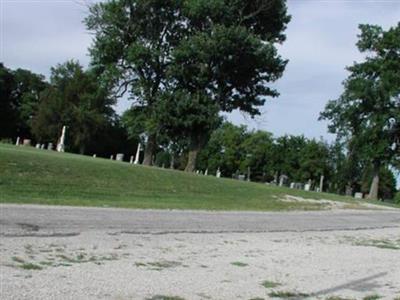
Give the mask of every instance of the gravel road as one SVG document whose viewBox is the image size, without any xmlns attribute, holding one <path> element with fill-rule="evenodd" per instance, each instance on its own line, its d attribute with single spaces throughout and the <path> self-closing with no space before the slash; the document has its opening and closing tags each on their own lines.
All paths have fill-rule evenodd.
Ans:
<svg viewBox="0 0 400 300">
<path fill-rule="evenodd" d="M 279 295 L 294 295 L 291 299 L 328 299 L 333 296 L 357 299 L 375 295 L 392 300 L 400 296 L 400 210 L 343 210 L 277 213 L 134 210 L 107 208 L 88 208 L 0 204 L 0 299 L 166 299 L 162 296 L 177 297 L 167 299 L 272 299 Z"/>
</svg>

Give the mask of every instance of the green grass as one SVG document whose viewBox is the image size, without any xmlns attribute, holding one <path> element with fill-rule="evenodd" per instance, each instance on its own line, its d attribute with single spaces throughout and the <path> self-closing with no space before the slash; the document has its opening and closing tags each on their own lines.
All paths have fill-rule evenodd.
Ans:
<svg viewBox="0 0 400 300">
<path fill-rule="evenodd" d="M 267 280 L 266 280 L 262 282 L 261 285 L 266 288 L 273 288 L 277 287 L 281 285 L 280 283 Z"/>
<path fill-rule="evenodd" d="M 239 267 L 244 267 L 249 265 L 246 263 L 241 262 L 237 261 L 236 262 L 232 262 L 231 265 Z"/>
<path fill-rule="evenodd" d="M 357 206 L 358 202 L 352 199 L 331 194 L 310 192 L 227 179 L 204 176 L 166 169 L 133 165 L 126 163 L 66 153 L 60 153 L 28 147 L 0 144 L 0 203 L 28 203 L 58 205 L 97 206 L 108 206 L 130 208 L 233 210 L 275 211 L 282 210 L 312 210 L 319 209 L 324 205 L 317 203 L 296 203 L 279 201 L 287 195 L 290 195 L 313 199 L 321 198 L 348 202 L 350 206 Z"/>
<path fill-rule="evenodd" d="M 310 296 L 309 294 L 301 293 L 286 291 L 274 291 L 267 294 L 272 298 L 282 298 L 287 299 L 294 298 L 298 299 L 305 298 Z"/>
<path fill-rule="evenodd" d="M 42 267 L 38 265 L 31 263 L 25 263 L 19 266 L 22 267 L 20 268 L 27 270 L 42 270 Z"/>
</svg>

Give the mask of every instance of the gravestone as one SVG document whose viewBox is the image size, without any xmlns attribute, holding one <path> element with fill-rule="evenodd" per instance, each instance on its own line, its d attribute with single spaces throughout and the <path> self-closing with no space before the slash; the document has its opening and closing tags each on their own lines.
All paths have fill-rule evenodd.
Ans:
<svg viewBox="0 0 400 300">
<path fill-rule="evenodd" d="M 130 156 L 130 164 L 133 164 L 133 161 L 134 157 L 132 156 Z"/>
<path fill-rule="evenodd" d="M 117 153 L 116 156 L 116 160 L 119 161 L 123 161 L 124 157 L 124 154 L 122 153 Z"/>
<path fill-rule="evenodd" d="M 47 150 L 53 150 L 53 143 L 48 143 Z"/>
<path fill-rule="evenodd" d="M 113 160 L 114 158 L 114 156 L 112 155 L 110 155 L 110 160 Z"/>
<path fill-rule="evenodd" d="M 208 169 L 206 169 L 204 175 L 207 176 L 208 174 Z"/>
<path fill-rule="evenodd" d="M 245 180 L 245 175 L 241 174 L 238 175 L 238 180 L 243 181 Z"/>
<path fill-rule="evenodd" d="M 35 146 L 36 149 L 40 149 L 40 144 L 38 142 Z"/>
<path fill-rule="evenodd" d="M 138 145 L 135 158 L 134 164 L 139 164 L 140 155 L 141 147 L 141 143 L 138 143 Z"/>
<path fill-rule="evenodd" d="M 293 189 L 295 188 L 295 183 L 293 182 L 290 183 L 290 188 Z"/>
<path fill-rule="evenodd" d="M 363 193 L 357 192 L 356 194 L 355 192 L 354 198 L 359 199 L 363 199 Z"/>
<path fill-rule="evenodd" d="M 283 174 L 279 176 L 279 186 L 280 186 L 282 187 L 285 183 L 288 178 L 289 177 L 284 174 Z"/>
<path fill-rule="evenodd" d="M 17 147 L 20 143 L 20 137 L 17 137 L 15 146 L 16 145 Z"/>
<path fill-rule="evenodd" d="M 221 172 L 219 168 L 218 168 L 216 172 L 216 177 L 219 178 L 221 177 Z"/>
<path fill-rule="evenodd" d="M 23 141 L 23 145 L 26 146 L 30 146 L 31 144 L 31 140 L 29 139 L 24 139 Z"/>
<path fill-rule="evenodd" d="M 93 154 L 93 158 L 96 158 L 98 156 L 95 154 Z"/>
<path fill-rule="evenodd" d="M 62 128 L 62 132 L 59 140 L 57 144 L 56 150 L 59 152 L 64 152 L 65 150 L 65 140 L 66 126 L 63 126 Z"/>
<path fill-rule="evenodd" d="M 41 150 L 45 149 L 45 144 L 41 144 L 40 149 L 43 149 Z"/>
<path fill-rule="evenodd" d="M 320 179 L 320 183 L 319 190 L 318 192 L 322 192 L 323 190 L 324 176 L 325 175 L 321 175 Z"/>
<path fill-rule="evenodd" d="M 310 191 L 311 185 L 308 183 L 304 185 L 304 190 L 306 191 Z"/>
</svg>

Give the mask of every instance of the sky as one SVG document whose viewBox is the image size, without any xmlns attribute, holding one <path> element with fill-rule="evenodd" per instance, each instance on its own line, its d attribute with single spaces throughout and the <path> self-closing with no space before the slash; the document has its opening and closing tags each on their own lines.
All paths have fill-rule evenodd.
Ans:
<svg viewBox="0 0 400 300">
<path fill-rule="evenodd" d="M 342 93 L 342 82 L 348 75 L 344 68 L 356 61 L 361 61 L 363 57 L 358 51 L 355 45 L 359 31 L 358 24 L 362 23 L 377 24 L 386 29 L 397 24 L 400 20 L 400 0 L 288 0 L 288 9 L 292 19 L 286 31 L 287 40 L 279 48 L 280 55 L 289 61 L 282 78 L 272 85 L 280 92 L 280 97 L 267 100 L 265 105 L 261 108 L 262 114 L 254 119 L 237 112 L 227 115 L 227 119 L 237 124 L 247 124 L 250 128 L 267 130 L 278 136 L 286 134 L 303 135 L 309 138 L 322 138 L 331 142 L 335 137 L 327 132 L 327 123 L 318 120 L 319 113 L 323 110 L 328 100 L 337 98 Z M 10 68 L 25 68 L 48 77 L 52 66 L 70 59 L 77 59 L 86 67 L 89 61 L 88 51 L 92 38 L 82 22 L 87 13 L 87 4 L 93 3 L 93 0 L 0 0 L 0 61 Z M 127 100 L 121 100 L 116 108 L 118 112 L 122 112 L 131 105 Z"/>
</svg>

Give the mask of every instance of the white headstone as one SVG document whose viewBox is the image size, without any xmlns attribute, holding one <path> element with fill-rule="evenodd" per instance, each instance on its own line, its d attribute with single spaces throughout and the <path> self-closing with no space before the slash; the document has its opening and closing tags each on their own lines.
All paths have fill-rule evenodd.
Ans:
<svg viewBox="0 0 400 300">
<path fill-rule="evenodd" d="M 322 192 L 323 190 L 324 176 L 325 175 L 321 175 L 320 180 L 319 192 Z"/>
<path fill-rule="evenodd" d="M 221 172 L 219 168 L 218 168 L 216 173 L 216 177 L 219 178 L 221 177 Z"/>
<path fill-rule="evenodd" d="M 59 152 L 64 152 L 65 150 L 65 140 L 66 126 L 63 126 L 62 128 L 62 132 L 58 143 L 56 149 Z"/>
<path fill-rule="evenodd" d="M 306 191 L 310 191 L 311 185 L 308 183 L 304 185 L 304 190 Z"/>
<path fill-rule="evenodd" d="M 16 142 L 15 146 L 16 144 L 18 146 L 20 143 L 20 137 L 17 137 Z"/>
<path fill-rule="evenodd" d="M 41 144 L 40 149 L 45 149 L 45 144 Z"/>
<path fill-rule="evenodd" d="M 98 156 L 95 154 L 93 154 L 93 158 L 96 158 Z"/>
<path fill-rule="evenodd" d="M 119 161 L 123 161 L 124 157 L 124 154 L 122 153 L 117 153 L 116 156 L 116 160 Z"/>
<path fill-rule="evenodd" d="M 35 146 L 36 149 L 40 149 L 40 144 L 38 142 Z"/>
<path fill-rule="evenodd" d="M 130 164 L 133 164 L 133 161 L 134 157 L 132 156 L 130 156 Z"/>
<path fill-rule="evenodd" d="M 359 199 L 363 199 L 363 193 L 357 192 L 356 194 L 355 192 L 354 198 Z"/>
<path fill-rule="evenodd" d="M 135 158 L 134 164 L 139 164 L 140 155 L 141 147 L 141 143 L 138 143 L 138 145 Z"/>
<path fill-rule="evenodd" d="M 114 158 L 114 156 L 112 155 L 110 155 L 110 160 L 113 160 Z"/>
<path fill-rule="evenodd" d="M 47 150 L 53 150 L 53 143 L 48 143 Z"/>
<path fill-rule="evenodd" d="M 23 145 L 26 146 L 30 146 L 31 144 L 31 140 L 29 139 L 24 139 L 23 141 Z"/>
<path fill-rule="evenodd" d="M 290 183 L 290 188 L 293 189 L 295 188 L 295 183 L 293 182 Z"/>
<path fill-rule="evenodd" d="M 208 169 L 206 169 L 204 175 L 207 176 L 208 174 Z"/>
</svg>

